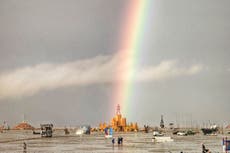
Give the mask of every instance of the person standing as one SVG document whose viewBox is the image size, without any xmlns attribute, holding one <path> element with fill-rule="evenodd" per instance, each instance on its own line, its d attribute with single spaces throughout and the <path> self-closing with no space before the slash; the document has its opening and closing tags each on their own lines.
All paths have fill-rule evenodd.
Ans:
<svg viewBox="0 0 230 153">
<path fill-rule="evenodd" d="M 203 143 L 202 146 L 202 153 L 209 153 L 209 149 L 206 149 L 205 145 Z"/>
<path fill-rule="evenodd" d="M 27 153 L 27 145 L 25 141 L 23 144 L 23 153 Z"/>
<path fill-rule="evenodd" d="M 112 138 L 112 143 L 114 147 L 115 142 L 115 138 Z"/>
</svg>

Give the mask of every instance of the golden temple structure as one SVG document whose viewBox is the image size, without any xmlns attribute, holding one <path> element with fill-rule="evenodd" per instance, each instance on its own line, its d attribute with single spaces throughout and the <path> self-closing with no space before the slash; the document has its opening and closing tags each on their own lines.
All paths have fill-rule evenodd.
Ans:
<svg viewBox="0 0 230 153">
<path fill-rule="evenodd" d="M 112 118 L 111 123 L 107 125 L 108 124 L 104 123 L 102 125 L 102 122 L 99 126 L 100 131 L 102 131 L 107 127 L 112 127 L 113 129 L 113 130 L 117 131 L 121 131 L 125 132 L 130 131 L 138 131 L 138 127 L 137 123 L 133 123 L 127 124 L 126 119 L 127 118 L 123 118 L 122 115 L 120 111 L 120 106 L 118 103 L 117 108 L 117 109 L 115 117 Z"/>
</svg>

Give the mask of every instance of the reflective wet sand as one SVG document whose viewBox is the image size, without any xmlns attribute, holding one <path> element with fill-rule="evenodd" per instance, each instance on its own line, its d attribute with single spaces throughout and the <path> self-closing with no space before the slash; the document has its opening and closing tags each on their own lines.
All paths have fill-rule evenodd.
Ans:
<svg viewBox="0 0 230 153">
<path fill-rule="evenodd" d="M 42 138 L 38 135 L 32 135 L 32 131 L 8 131 L 4 133 L 0 133 L 0 152 L 4 153 L 23 152 L 23 142 L 27 142 L 27 153 L 59 153 L 63 152 L 68 153 L 138 153 L 157 152 L 161 153 L 166 152 L 178 153 L 182 151 L 185 152 L 195 153 L 201 152 L 201 144 L 204 143 L 208 149 L 209 149 L 213 152 L 222 152 L 222 141 L 223 135 L 213 136 L 205 136 L 201 135 L 189 136 L 179 136 L 171 135 L 175 142 L 161 143 L 151 143 L 152 133 L 140 133 L 142 132 L 134 133 L 115 133 L 114 137 L 122 136 L 124 139 L 123 145 L 119 146 L 116 144 L 113 146 L 110 139 L 105 139 L 103 133 L 93 133 L 90 135 L 76 136 L 73 131 L 69 136 L 64 136 L 64 131 L 55 131 L 53 138 Z M 15 141 L 20 140 L 21 141 Z"/>
</svg>

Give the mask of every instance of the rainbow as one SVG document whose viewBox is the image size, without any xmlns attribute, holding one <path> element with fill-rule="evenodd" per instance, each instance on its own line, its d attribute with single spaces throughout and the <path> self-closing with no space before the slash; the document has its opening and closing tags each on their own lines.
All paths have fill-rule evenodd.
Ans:
<svg viewBox="0 0 230 153">
<path fill-rule="evenodd" d="M 121 32 L 121 36 L 119 46 L 119 54 L 122 58 L 123 59 L 119 61 L 119 63 L 117 67 L 117 72 L 115 78 L 115 84 L 114 82 L 115 88 L 115 97 L 113 97 L 113 104 L 115 105 L 120 104 L 122 111 L 125 115 L 128 115 L 129 109 L 128 111 L 128 106 L 132 105 L 131 101 L 132 97 L 133 84 L 135 71 L 136 69 L 135 68 L 137 64 L 140 51 L 143 41 L 144 34 L 146 30 L 146 23 L 149 12 L 151 5 L 152 0 L 133 0 L 129 2 L 128 8 L 126 8 L 125 12 L 125 16 L 124 20 L 122 20 Z"/>
</svg>

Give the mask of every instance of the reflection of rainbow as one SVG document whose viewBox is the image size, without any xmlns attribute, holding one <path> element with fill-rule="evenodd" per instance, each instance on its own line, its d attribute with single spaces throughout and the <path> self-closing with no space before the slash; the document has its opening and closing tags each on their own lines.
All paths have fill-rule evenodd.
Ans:
<svg viewBox="0 0 230 153">
<path fill-rule="evenodd" d="M 126 10 L 125 19 L 122 23 L 123 24 L 124 23 L 121 28 L 120 48 L 119 55 L 123 58 L 119 62 L 117 69 L 117 75 L 115 76 L 116 80 L 115 85 L 115 97 L 113 97 L 113 104 L 120 104 L 122 108 L 123 112 L 128 113 L 128 105 L 131 105 L 130 100 L 131 102 L 131 94 L 132 84 L 134 76 L 135 71 L 135 67 L 137 63 L 137 59 L 139 56 L 140 48 L 142 44 L 143 36 L 145 32 L 146 28 L 145 27 L 148 13 L 149 9 L 148 7 L 151 7 L 151 4 L 152 0 L 133 0 L 129 2 L 128 7 Z"/>
</svg>

